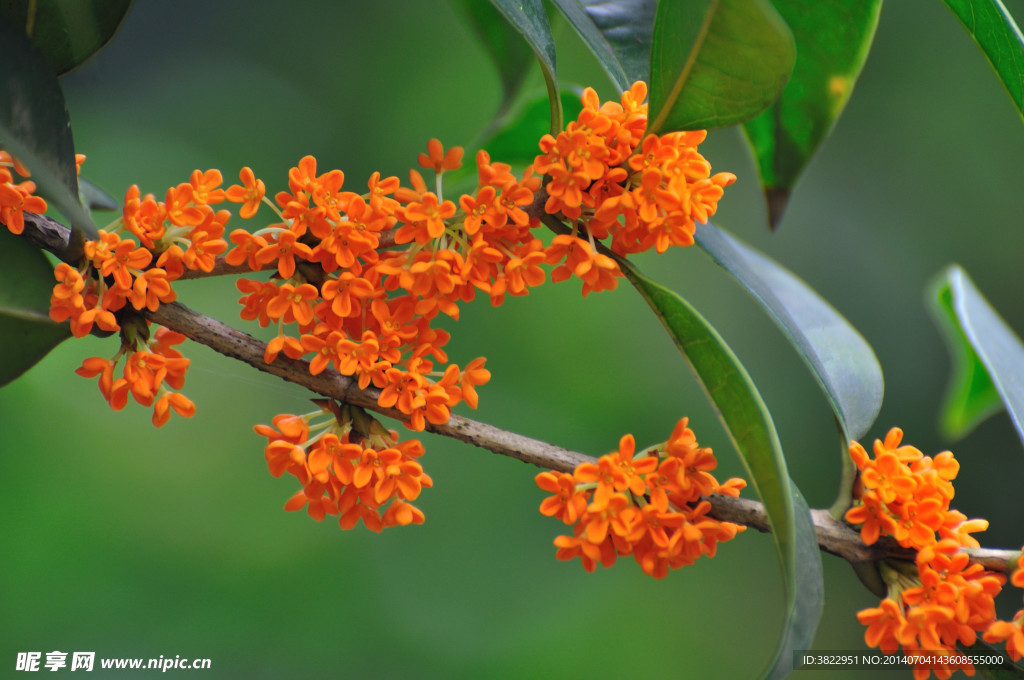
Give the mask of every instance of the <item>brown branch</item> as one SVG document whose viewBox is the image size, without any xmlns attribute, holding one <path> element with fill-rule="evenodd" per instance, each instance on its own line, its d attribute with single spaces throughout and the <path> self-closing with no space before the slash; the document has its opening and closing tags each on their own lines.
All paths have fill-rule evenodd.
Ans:
<svg viewBox="0 0 1024 680">
<path fill-rule="evenodd" d="M 354 380 L 330 369 L 314 376 L 309 373 L 309 362 L 280 356 L 270 364 L 264 362 L 265 343 L 220 321 L 196 312 L 179 303 L 171 303 L 144 314 L 148 319 L 178 332 L 225 355 L 323 396 L 354 405 L 406 423 L 408 417 L 396 410 L 377 405 L 378 389 L 360 389 Z M 446 425 L 427 425 L 427 430 L 547 469 L 569 472 L 582 462 L 595 462 L 593 457 L 453 414 Z M 903 548 L 890 538 L 883 538 L 873 545 L 866 546 L 855 529 L 831 516 L 827 510 L 810 510 L 820 549 L 852 563 L 872 562 L 883 559 L 914 560 L 914 551 Z M 767 532 L 772 530 L 764 505 L 754 500 L 714 495 L 710 499 L 713 517 Z M 24 237 L 37 246 L 52 251 L 61 252 L 67 244 L 70 229 L 45 216 L 26 214 Z M 1015 568 L 1020 551 L 992 549 L 967 550 L 974 561 L 994 571 L 1009 572 Z"/>
<path fill-rule="evenodd" d="M 379 389 L 359 389 L 356 381 L 330 368 L 317 375 L 310 375 L 308 361 L 290 359 L 282 355 L 270 364 L 264 362 L 265 343 L 210 317 L 197 313 L 178 302 L 161 306 L 154 312 L 147 312 L 146 316 L 152 321 L 172 329 L 227 356 L 244 362 L 257 369 L 304 387 L 317 394 L 361 407 L 404 422 L 409 418 L 396 409 L 380 407 L 377 403 Z M 446 425 L 428 425 L 427 430 L 468 443 L 542 467 L 570 471 L 581 462 L 594 461 L 591 457 L 453 414 Z"/>
</svg>

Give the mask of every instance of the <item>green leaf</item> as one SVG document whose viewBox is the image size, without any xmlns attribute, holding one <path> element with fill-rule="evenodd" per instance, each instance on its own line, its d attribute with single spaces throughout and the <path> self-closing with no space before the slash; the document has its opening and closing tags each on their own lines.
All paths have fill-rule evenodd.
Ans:
<svg viewBox="0 0 1024 680">
<path fill-rule="evenodd" d="M 547 15 L 542 0 L 491 0 L 491 3 L 512 27 L 519 32 L 533 51 L 541 67 L 548 93 L 550 109 L 550 120 L 549 131 L 554 135 L 564 127 L 556 75 L 555 45 Z"/>
<path fill-rule="evenodd" d="M 634 81 L 649 82 L 650 66 L 650 50 L 654 18 L 658 2 L 654 0 L 554 0 L 554 4 L 559 8 L 607 73 L 615 86 L 621 91 L 628 90 Z"/>
<path fill-rule="evenodd" d="M 980 636 L 972 646 L 957 645 L 962 653 L 989 659 L 1003 659 L 1002 663 L 996 664 L 974 664 L 975 670 L 979 672 L 982 677 L 992 680 L 1014 680 L 1024 677 L 1024 667 L 1017 663 L 1013 662 L 1005 650 L 991 645 L 983 641 Z"/>
<path fill-rule="evenodd" d="M 10 383 L 45 356 L 52 348 L 71 335 L 68 324 L 58 324 L 49 318 L 49 299 L 54 283 L 53 267 L 42 253 L 23 239 L 10 234 L 6 229 L 0 229 L 0 347 L 4 348 L 0 356 L 0 386 Z"/>
<path fill-rule="evenodd" d="M 79 199 L 77 175 L 70 124 L 63 96 L 52 68 L 33 46 L 22 30 L 0 16 L 0 82 L 4 83 L 4 97 L 0 98 L 0 145 L 28 167 L 39 190 L 70 222 L 77 231 L 86 233 L 90 238 L 96 236 L 96 229 Z"/>
<path fill-rule="evenodd" d="M 793 669 L 793 659 L 795 650 L 805 650 L 811 647 L 823 611 L 824 597 L 824 581 L 820 550 L 815 529 L 808 504 L 791 479 L 790 486 L 794 510 L 794 534 L 793 559 L 790 572 L 785 578 L 792 583 L 785 622 L 774 656 L 762 674 L 763 678 L 774 680 L 786 677 Z"/>
<path fill-rule="evenodd" d="M 107 44 L 121 24 L 131 4 L 131 0 L 36 0 L 32 2 L 25 0 L 0 0 L 0 14 L 8 19 L 13 25 L 21 27 L 30 34 L 35 44 L 48 59 L 57 74 L 63 74 L 79 65 Z"/>
<path fill-rule="evenodd" d="M 771 259 L 710 224 L 698 225 L 695 240 L 718 264 L 735 277 L 744 288 L 759 302 L 798 352 L 823 390 L 844 432 L 846 441 L 863 437 L 874 422 L 881 407 L 884 390 L 882 370 L 872 349 L 860 333 L 841 315 L 802 280 Z"/>
<path fill-rule="evenodd" d="M 708 223 L 698 226 L 694 240 L 721 266 L 733 276 L 759 302 L 797 351 L 824 392 L 839 425 L 841 481 L 833 509 L 837 513 L 849 507 L 856 467 L 848 454 L 849 443 L 864 436 L 876 419 L 882 405 L 884 386 L 882 370 L 871 347 L 850 323 L 803 281 L 771 259 Z"/>
<path fill-rule="evenodd" d="M 533 57 L 533 52 L 519 33 L 492 4 L 475 0 L 452 0 L 452 4 L 462 13 L 482 43 L 498 70 L 503 90 L 503 99 L 499 109 L 499 116 L 506 111 L 520 90 L 528 74 Z"/>
<path fill-rule="evenodd" d="M 1024 345 L 977 289 L 960 266 L 952 265 L 938 278 L 929 297 L 933 300 L 932 309 L 940 327 L 944 331 L 953 361 L 953 375 L 942 410 L 941 423 L 946 434 L 955 438 L 963 437 L 981 422 L 1005 406 L 1020 437 L 1024 442 Z"/>
<path fill-rule="evenodd" d="M 108 193 L 93 183 L 80 177 L 79 181 L 80 199 L 82 204 L 92 210 L 117 211 L 122 209 L 122 205 Z"/>
<path fill-rule="evenodd" d="M 796 56 L 793 35 L 768 0 L 693 0 L 685 2 L 661 2 L 658 7 L 652 41 L 649 123 L 649 133 L 722 127 L 749 120 L 769 107 L 781 93 L 793 69 Z"/>
<path fill-rule="evenodd" d="M 768 678 L 782 677 L 792 669 L 793 650 L 810 648 L 823 605 L 823 583 L 817 539 L 807 506 L 791 481 L 775 428 L 767 408 L 742 364 L 712 326 L 680 296 L 645 277 L 626 259 L 618 258 L 621 269 L 649 304 L 687 360 L 717 411 L 750 476 L 752 485 L 764 504 L 779 557 L 786 596 L 786 615 L 775 654 L 764 674 Z"/>
<path fill-rule="evenodd" d="M 995 70 L 1017 109 L 1024 117 L 1024 50 L 1024 37 L 1008 11 L 1000 0 L 945 0 L 946 5 L 952 10 L 980 47 Z"/>
<path fill-rule="evenodd" d="M 793 32 L 797 47 L 797 57 L 792 76 L 778 101 L 758 117 L 745 123 L 744 130 L 755 154 L 763 187 L 768 198 L 769 222 L 773 228 L 778 224 L 790 193 L 800 175 L 822 141 L 829 135 L 845 105 L 868 55 L 880 14 L 881 0 L 775 0 L 774 5 Z"/>
<path fill-rule="evenodd" d="M 497 121 L 494 127 L 498 130 L 479 146 L 487 150 L 493 160 L 507 163 L 513 166 L 525 166 L 533 163 L 540 151 L 538 143 L 542 136 L 548 132 L 548 116 L 549 106 L 547 94 L 541 94 L 525 101 L 518 107 Z M 561 103 L 564 114 L 574 119 L 582 109 L 581 94 L 577 91 L 563 89 L 560 93 Z M 468 163 L 467 165 L 475 171 L 475 165 Z"/>
</svg>

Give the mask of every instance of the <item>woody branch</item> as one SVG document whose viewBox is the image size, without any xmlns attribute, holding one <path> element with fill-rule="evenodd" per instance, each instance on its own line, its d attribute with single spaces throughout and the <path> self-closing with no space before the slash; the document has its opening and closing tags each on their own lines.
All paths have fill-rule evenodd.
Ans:
<svg viewBox="0 0 1024 680">
<path fill-rule="evenodd" d="M 146 319 L 175 331 L 224 355 L 246 363 L 257 369 L 306 388 L 319 395 L 357 406 L 403 422 L 408 418 L 396 409 L 382 407 L 376 402 L 380 391 L 374 388 L 360 389 L 355 381 L 330 368 L 314 376 L 309 371 L 309 362 L 280 356 L 270 364 L 264 362 L 265 342 L 176 302 L 162 305 L 154 312 L 142 311 Z M 596 461 L 592 456 L 573 451 L 471 419 L 453 414 L 445 425 L 427 424 L 426 430 L 540 467 L 569 473 L 580 463 Z M 870 562 L 886 558 L 913 560 L 915 553 L 884 537 L 872 546 L 864 545 L 858 532 L 825 510 L 815 509 L 810 512 L 820 549 L 852 563 Z M 713 517 L 767 532 L 771 531 L 771 525 L 763 504 L 753 500 L 714 495 L 709 498 Z M 46 216 L 26 213 L 23 237 L 36 246 L 58 255 L 66 251 L 71 235 L 70 228 Z M 1015 567 L 1019 551 L 983 548 L 968 550 L 973 561 L 991 570 L 1008 572 Z M 250 270 L 231 267 L 220 262 L 215 269 L 219 274 L 240 273 Z"/>
</svg>

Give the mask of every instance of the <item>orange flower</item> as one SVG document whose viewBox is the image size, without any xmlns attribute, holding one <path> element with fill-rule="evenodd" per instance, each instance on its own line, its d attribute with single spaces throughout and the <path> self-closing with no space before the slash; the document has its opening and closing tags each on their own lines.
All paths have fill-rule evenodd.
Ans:
<svg viewBox="0 0 1024 680">
<path fill-rule="evenodd" d="M 251 168 L 247 166 L 242 168 L 239 174 L 242 185 L 233 185 L 224 192 L 224 197 L 231 202 L 243 204 L 239 211 L 239 216 L 244 219 L 249 219 L 255 215 L 265 195 L 266 190 L 264 182 L 256 178 Z"/>
<path fill-rule="evenodd" d="M 219 211 L 215 213 L 210 211 L 206 216 L 201 224 L 192 229 L 189 235 L 190 244 L 181 260 L 187 268 L 207 272 L 212 271 L 216 256 L 224 252 L 227 248 L 227 243 L 222 238 L 224 227 L 230 216 L 229 211 Z"/>
<path fill-rule="evenodd" d="M 170 409 L 172 409 L 179 415 L 183 417 L 192 417 L 195 412 L 195 406 L 193 402 L 179 392 L 165 391 L 157 401 L 154 407 L 153 422 L 155 426 L 160 427 L 168 421 L 170 414 Z"/>
<path fill-rule="evenodd" d="M 898 499 L 902 500 L 913 496 L 917 483 L 908 466 L 900 461 L 894 453 L 886 452 L 876 458 L 873 465 L 867 466 L 863 469 L 861 476 L 861 482 L 865 488 L 874 490 L 883 503 L 895 503 Z"/>
<path fill-rule="evenodd" d="M 248 265 L 250 270 L 257 271 L 262 267 L 256 258 L 257 253 L 269 244 L 262 236 L 254 235 L 242 229 L 236 229 L 231 232 L 229 240 L 236 245 L 224 256 L 227 263 L 238 267 L 245 261 Z"/>
<path fill-rule="evenodd" d="M 198 170 L 193 171 L 190 180 L 194 203 L 201 205 L 207 205 L 222 202 L 225 197 L 224 191 L 219 188 L 223 181 L 222 173 L 214 168 L 205 172 Z"/>
<path fill-rule="evenodd" d="M 306 351 L 299 339 L 281 333 L 269 342 L 265 348 L 264 357 L 265 363 L 272 363 L 277 357 L 282 350 L 287 357 L 294 359 L 301 359 Z M 320 371 L 313 372 L 313 368 L 311 364 L 311 374 L 319 373 Z"/>
<path fill-rule="evenodd" d="M 493 186 L 485 186 L 480 189 L 475 197 L 464 194 L 460 197 L 459 203 L 466 215 L 463 221 L 463 227 L 467 234 L 471 236 L 477 233 L 480 229 L 483 221 L 493 211 L 497 194 Z"/>
<path fill-rule="evenodd" d="M 304 260 L 312 260 L 313 256 L 312 249 L 300 241 L 295 233 L 289 230 L 285 230 L 278 234 L 276 242 L 263 246 L 255 255 L 255 262 L 261 265 L 267 264 L 276 260 L 279 274 L 283 279 L 289 279 L 295 274 L 295 257 L 299 256 Z"/>
<path fill-rule="evenodd" d="M 272 319 L 282 319 L 283 323 L 297 322 L 303 326 L 311 324 L 314 318 L 313 302 L 318 298 L 318 292 L 315 286 L 307 283 L 296 286 L 288 282 L 280 286 L 276 295 L 266 303 L 266 313 Z"/>
<path fill-rule="evenodd" d="M 1024 611 L 1020 611 L 1012 622 L 999 620 L 993 622 L 986 630 L 983 636 L 984 640 L 989 643 L 1005 642 L 1007 652 L 1013 661 L 1017 661 L 1024 656 L 1024 630 L 1022 626 L 1024 622 Z"/>
<path fill-rule="evenodd" d="M 161 268 L 152 268 L 146 270 L 134 279 L 130 296 L 130 302 L 135 309 L 140 310 L 144 307 L 151 311 L 155 311 L 161 303 L 171 303 L 177 298 L 176 294 L 167 278 L 167 271 Z"/>
<path fill-rule="evenodd" d="M 99 241 L 88 241 L 85 245 L 85 253 L 102 276 L 112 276 L 117 287 L 127 292 L 132 289 L 134 275 L 141 274 L 141 270 L 150 264 L 153 256 L 151 252 L 136 245 L 134 241 L 121 239 L 116 233 L 108 233 L 102 229 L 98 232 L 100 237 Z"/>
<path fill-rule="evenodd" d="M 454 216 L 456 211 L 455 203 L 446 200 L 440 203 L 437 196 L 432 192 L 427 192 L 422 196 L 420 201 L 407 204 L 404 210 L 403 217 L 406 223 L 396 235 L 396 243 L 404 243 L 414 239 L 417 244 L 423 245 L 444 234 L 446 227 L 445 220 Z"/>
<path fill-rule="evenodd" d="M 347 271 L 339 274 L 337 279 L 329 279 L 321 286 L 321 297 L 325 302 L 329 302 L 331 311 L 340 318 L 358 316 L 363 312 L 363 302 L 377 294 L 377 290 L 370 281 Z"/>
<path fill-rule="evenodd" d="M 24 229 L 24 212 L 41 213 L 47 211 L 47 204 L 43 199 L 32 194 L 36 188 L 34 182 L 28 181 L 15 185 L 8 180 L 0 182 L 0 221 L 6 224 L 10 232 L 14 234 L 22 234 Z"/>
<path fill-rule="evenodd" d="M 432 138 L 428 143 L 428 154 L 420 153 L 418 157 L 418 162 L 421 167 L 429 169 L 433 168 L 435 172 L 440 174 L 447 170 L 453 170 L 460 167 L 462 158 L 464 151 L 462 147 L 453 147 L 445 153 L 443 146 L 438 139 Z"/>
<path fill-rule="evenodd" d="M 541 472 L 534 478 L 539 488 L 554 495 L 541 502 L 540 509 L 541 514 L 555 517 L 569 525 L 574 524 L 587 508 L 586 495 L 582 492 L 577 492 L 576 481 L 572 474 L 557 472 Z"/>
<path fill-rule="evenodd" d="M 898 604 L 893 599 L 885 598 L 880 603 L 879 607 L 866 609 L 858 612 L 857 617 L 861 624 L 867 626 L 864 636 L 867 647 L 878 648 L 885 654 L 892 654 L 901 646 L 897 636 L 905 622 Z"/>
</svg>

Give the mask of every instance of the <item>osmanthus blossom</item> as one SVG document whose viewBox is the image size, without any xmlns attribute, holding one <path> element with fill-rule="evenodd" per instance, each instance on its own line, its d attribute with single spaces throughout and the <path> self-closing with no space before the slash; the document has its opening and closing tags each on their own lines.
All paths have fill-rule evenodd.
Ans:
<svg viewBox="0 0 1024 680">
<path fill-rule="evenodd" d="M 866 626 L 865 643 L 890 655 L 902 647 L 905 653 L 921 651 L 940 657 L 937 663 L 923 662 L 915 665 L 914 677 L 922 680 L 934 673 L 937 678 L 947 678 L 958 669 L 973 675 L 974 669 L 957 655 L 957 645 L 972 646 L 980 636 L 989 642 L 1007 640 L 1007 650 L 1012 656 L 1018 649 L 1015 636 L 1020 632 L 1020 612 L 1013 623 L 997 620 L 994 600 L 1007 578 L 974 563 L 963 549 L 979 545 L 970 534 L 988 528 L 986 520 L 970 520 L 949 506 L 959 465 L 948 450 L 930 458 L 914 447 L 903 443 L 903 431 L 893 427 L 883 440 L 874 441 L 874 458 L 857 442 L 850 443 L 850 455 L 860 474 L 852 506 L 845 514 L 846 521 L 859 526 L 862 541 L 869 546 L 888 535 L 902 546 L 917 551 L 914 563 L 883 564 L 881 572 L 889 591 L 878 607 L 862 610 L 857 617 Z M 1012 577 L 1024 586 L 1024 575 Z"/>
<path fill-rule="evenodd" d="M 554 265 L 551 281 L 579 278 L 583 295 L 615 288 L 622 271 L 606 249 L 619 256 L 651 247 L 686 244 L 695 219 L 707 219 L 732 174 L 710 175 L 710 166 L 696 149 L 705 136 L 697 132 L 644 136 L 647 118 L 646 85 L 637 82 L 616 101 L 601 102 L 592 88 L 584 91 L 582 112 L 557 135 L 544 135 L 533 163 L 518 173 L 483 150 L 476 153 L 476 187 L 461 196 L 446 196 L 443 178 L 461 167 L 464 151 L 432 139 L 418 159 L 420 168 L 434 174 L 432 187 L 418 170 L 410 170 L 408 183 L 373 172 L 362 190 L 353 188 L 341 169 L 322 169 L 313 155 L 303 157 L 287 172 L 286 189 L 268 198 L 267 184 L 246 166 L 238 174 L 239 183 L 227 186 L 219 169 L 196 170 L 158 199 L 132 185 L 125 194 L 121 216 L 85 245 L 85 259 L 56 269 L 50 313 L 55 321 L 68 321 L 76 337 L 93 331 L 120 332 L 121 346 L 113 358 L 87 362 L 80 372 L 100 378 L 101 391 L 113 408 L 121 408 L 130 397 L 154 408 L 154 423 L 163 424 L 171 412 L 189 417 L 195 409 L 169 382 L 182 383 L 185 369 L 163 370 L 164 355 L 151 347 L 152 330 L 143 315 L 177 299 L 173 283 L 190 271 L 210 273 L 219 262 L 241 269 L 273 272 L 270 280 L 238 279 L 242 318 L 276 330 L 264 349 L 264 361 L 305 360 L 312 375 L 333 369 L 379 391 L 379 406 L 397 409 L 414 432 L 445 423 L 457 404 L 479 405 L 477 388 L 491 379 L 482 356 L 460 367 L 444 351 L 450 335 L 435 325 L 439 314 L 458 320 L 461 308 L 481 291 L 497 306 L 548 281 L 544 266 Z M 659 509 L 685 497 L 694 463 L 669 463 L 681 484 L 654 478 L 655 460 L 632 461 L 625 448 L 613 464 L 623 481 L 599 486 L 597 505 L 583 513 L 595 519 L 622 503 L 614 494 L 639 495 L 651 478 Z M 308 505 L 317 516 L 336 509 L 347 527 L 362 519 L 380 529 L 385 518 L 420 521 L 423 515 L 405 503 L 370 520 L 376 498 L 360 484 L 341 484 L 346 489 L 324 501 L 314 492 Z M 14 173 L 27 177 L 27 170 L 6 154 L 0 156 L 0 219 L 12 230 L 20 230 L 24 210 L 46 209 L 30 181 L 15 182 Z M 542 210 L 567 223 L 572 233 L 557 235 L 548 245 L 540 236 Z M 268 216 L 266 227 L 227 230 L 231 212 L 219 208 L 226 202 L 236 204 L 242 220 Z M 620 542 L 635 513 L 624 505 L 614 518 L 604 515 Z M 275 472 L 287 469 L 297 452 L 292 448 L 287 457 L 273 456 Z M 399 465 L 386 479 L 405 479 L 412 468 Z M 671 527 L 672 519 L 653 515 L 647 521 Z M 125 376 L 117 379 L 115 369 L 123 360 Z"/>
<path fill-rule="evenodd" d="M 596 463 L 581 463 L 572 473 L 542 472 L 535 477 L 538 487 L 552 495 L 541 502 L 541 514 L 554 517 L 573 527 L 573 536 L 558 536 L 555 541 L 557 560 L 569 560 L 579 557 L 586 571 L 593 571 L 599 562 L 608 569 L 618 557 L 632 555 L 645 573 L 663 579 L 669 570 L 692 564 L 702 556 L 715 556 L 718 543 L 730 540 L 745 527 L 709 517 L 710 503 L 701 496 L 699 489 L 734 496 L 746 485 L 743 479 L 734 478 L 720 485 L 708 471 L 715 468 L 712 450 L 698 447 L 687 418 L 682 418 L 666 443 L 637 453 L 633 435 L 622 436 L 617 451 L 600 457 Z M 701 480 L 710 482 L 710 487 L 699 486 L 687 481 L 689 454 L 700 451 L 704 468 Z"/>
<path fill-rule="evenodd" d="M 143 315 L 177 299 L 173 284 L 189 270 L 210 273 L 219 262 L 252 272 L 271 269 L 271 280 L 238 279 L 242 318 L 277 330 L 265 347 L 264 361 L 304 360 L 314 376 L 331 368 L 379 392 L 378 405 L 397 409 L 414 432 L 446 423 L 457 404 L 478 407 L 477 389 L 491 379 L 482 356 L 461 367 L 447 358 L 448 333 L 433 325 L 439 313 L 457 321 L 462 306 L 481 292 L 496 306 L 547 282 L 545 264 L 554 283 L 577 277 L 584 295 L 614 288 L 622 275 L 614 256 L 692 245 L 695 225 L 708 220 L 736 175 L 712 171 L 699 149 L 706 131 L 647 134 L 647 86 L 638 81 L 616 101 L 601 102 L 591 87 L 583 91 L 581 113 L 560 132 L 542 136 L 534 161 L 519 174 L 481 149 L 475 156 L 477 186 L 459 197 L 445 197 L 443 177 L 462 165 L 463 149 L 431 139 L 417 161 L 435 176 L 432 189 L 418 170 L 410 170 L 408 187 L 397 177 L 371 173 L 365 191 L 345 189 L 345 173 L 336 168 L 321 173 L 315 156 L 305 156 L 287 172 L 287 189 L 268 199 L 266 184 L 247 166 L 238 173 L 240 183 L 224 188 L 220 170 L 194 170 L 188 180 L 168 189 L 162 201 L 132 185 L 126 192 L 120 217 L 85 245 L 82 260 L 55 266 L 49 316 L 79 337 L 95 332 L 118 333 L 121 343 L 113 357 L 88 357 L 76 373 L 93 378 L 112 409 L 123 409 L 130 399 L 152 409 L 155 426 L 167 424 L 171 413 L 190 418 L 196 407 L 181 391 L 189 363 L 176 349 L 185 336 L 147 322 Z M 859 612 L 867 644 L 883 651 L 951 651 L 976 639 L 1003 643 L 1014 660 L 1024 655 L 1024 608 L 1009 621 L 997 620 L 993 601 L 1007 579 L 970 562 L 963 549 L 979 547 L 973 535 L 989 525 L 950 508 L 959 464 L 948 451 L 930 457 L 904 443 L 896 427 L 874 445 L 873 457 L 855 441 L 849 451 L 859 473 L 854 502 L 844 515 L 868 546 L 887 536 L 917 554 L 915 562 L 886 570 L 889 591 L 878 607 Z M 737 496 L 746 483 L 740 478 L 717 482 L 713 451 L 699 446 L 684 417 L 664 444 L 637 453 L 633 436 L 622 437 L 618 450 L 570 473 L 541 472 L 535 483 L 548 494 L 539 509 L 574 529 L 554 541 L 560 561 L 579 558 L 588 572 L 631 554 L 644 572 L 657 578 L 715 552 L 745 527 L 710 518 L 710 494 Z M 424 522 L 424 513 L 411 502 L 434 483 L 419 461 L 424 446 L 417 440 L 403 440 L 360 410 L 319 399 L 320 411 L 300 416 L 282 414 L 254 430 L 266 438 L 265 457 L 272 476 L 292 475 L 302 487 L 284 505 L 289 512 L 304 508 L 317 521 L 333 515 L 344 530 L 361 523 L 373 530 Z M 24 165 L 0 150 L 0 221 L 14 235 L 24 232 L 26 214 L 48 209 Z M 225 201 L 239 205 L 238 216 L 247 220 L 271 212 L 270 224 L 255 231 L 235 228 L 224 238 L 231 212 L 213 208 Z M 951 662 L 914 668 L 915 679 L 974 670 Z M 548 242 L 538 237 L 542 212 L 566 226 Z M 1024 556 L 1009 580 L 1024 589 Z"/>
</svg>

